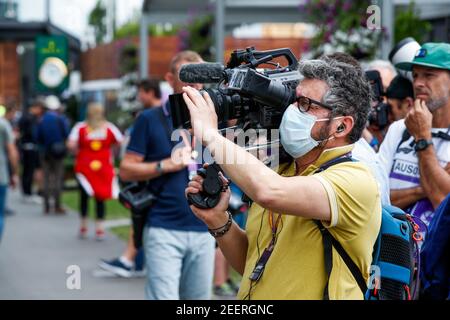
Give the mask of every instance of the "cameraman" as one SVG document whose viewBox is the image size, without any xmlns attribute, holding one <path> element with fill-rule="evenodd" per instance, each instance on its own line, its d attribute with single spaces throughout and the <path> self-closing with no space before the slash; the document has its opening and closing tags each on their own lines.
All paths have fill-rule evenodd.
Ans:
<svg viewBox="0 0 450 320">
<path fill-rule="evenodd" d="M 388 101 L 385 95 L 388 87 L 396 75 L 397 73 L 393 65 L 389 61 L 381 60 L 374 60 L 367 65 L 366 71 L 378 71 L 380 75 L 382 84 L 382 92 L 380 92 L 384 103 Z M 376 122 L 370 123 L 368 127 L 364 130 L 362 135 L 371 146 L 374 150 L 378 151 L 379 147 L 385 136 L 387 131 L 387 126 L 381 126 Z"/>
<path fill-rule="evenodd" d="M 246 231 L 239 228 L 235 223 L 229 224 L 230 218 L 226 211 L 230 195 L 229 190 L 221 194 L 220 202 L 215 208 L 205 210 L 190 206 L 195 214 L 206 223 L 211 233 L 216 235 L 218 243 L 227 259 L 236 270 L 243 275 L 241 287 L 238 296 L 243 299 L 363 299 L 363 294 L 343 260 L 336 253 L 332 261 L 333 267 L 329 280 L 325 271 L 324 256 L 321 232 L 313 220 L 320 220 L 330 232 L 342 245 L 358 266 L 366 281 L 369 276 L 369 269 L 372 259 L 372 249 L 379 231 L 381 220 L 381 208 L 379 191 L 375 179 L 367 167 L 359 162 L 344 162 L 330 166 L 327 170 L 314 174 L 321 166 L 348 155 L 359 138 L 366 122 L 370 105 L 370 87 L 363 74 L 351 65 L 336 61 L 313 60 L 300 62 L 299 71 L 304 77 L 297 89 L 297 102 L 289 106 L 285 112 L 280 127 L 281 141 L 284 148 L 295 160 L 281 167 L 277 174 L 243 149 L 220 135 L 217 131 L 217 117 L 212 101 L 208 95 L 187 87 L 183 88 L 185 100 L 189 108 L 194 135 L 207 145 L 215 159 L 226 173 L 254 202 L 249 212 Z M 186 189 L 186 193 L 196 193 L 202 190 L 201 177 L 197 175 Z M 249 279 L 258 261 L 265 265 L 261 277 L 254 280 Z M 237 163 L 229 161 L 230 157 L 243 160 Z"/>
<path fill-rule="evenodd" d="M 431 221 L 435 209 L 450 191 L 450 134 L 450 44 L 444 43 L 426 43 L 421 48 L 412 62 L 396 64 L 396 68 L 413 71 L 413 86 L 416 99 L 413 106 L 404 120 L 397 121 L 390 126 L 385 139 L 380 148 L 379 157 L 390 177 L 391 199 L 392 203 L 418 217 L 427 224 Z"/>
<path fill-rule="evenodd" d="M 148 109 L 142 112 L 136 120 L 128 147 L 120 168 L 120 177 L 125 181 L 140 181 L 151 180 L 152 190 L 158 199 L 149 210 L 143 245 L 145 255 L 147 274 L 146 297 L 151 300 L 182 299 L 209 299 L 211 295 L 211 286 L 213 275 L 214 251 L 214 242 L 207 232 L 205 225 L 193 214 L 184 198 L 184 188 L 190 179 L 187 166 L 191 158 L 191 147 L 187 146 L 175 150 L 171 156 L 173 145 L 168 131 L 172 131 L 172 122 L 169 101 L 161 107 Z M 192 51 L 182 51 L 173 57 L 169 71 L 166 75 L 166 80 L 172 87 L 175 93 L 182 93 L 182 87 L 189 84 L 181 82 L 178 76 L 181 65 L 187 63 L 199 63 L 203 61 L 199 55 Z M 197 89 L 201 89 L 201 84 L 190 84 Z"/>
</svg>

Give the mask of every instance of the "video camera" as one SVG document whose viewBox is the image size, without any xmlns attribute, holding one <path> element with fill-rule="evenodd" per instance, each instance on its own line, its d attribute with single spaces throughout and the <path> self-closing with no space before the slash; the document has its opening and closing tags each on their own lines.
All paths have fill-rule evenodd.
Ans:
<svg viewBox="0 0 450 320">
<path fill-rule="evenodd" d="M 300 74 L 297 70 L 298 63 L 296 58 L 289 48 L 285 48 L 263 51 L 256 51 L 254 47 L 249 47 L 244 50 L 240 49 L 233 51 L 226 67 L 216 63 L 203 63 L 183 65 L 180 70 L 180 79 L 187 83 L 219 83 L 218 89 L 206 89 L 214 104 L 219 122 L 235 119 L 247 124 L 251 128 L 263 128 L 268 129 L 279 128 L 284 110 L 295 101 L 296 95 L 295 91 L 300 79 Z M 190 128 L 190 117 L 188 109 L 181 94 L 169 95 L 174 127 Z M 271 61 L 278 57 L 285 57 L 289 65 L 284 67 Z M 263 64 L 272 64 L 275 69 L 256 69 Z"/>
<path fill-rule="evenodd" d="M 238 119 L 237 126 L 246 129 L 279 129 L 283 114 L 287 107 L 296 100 L 296 88 L 301 78 L 300 74 L 297 70 L 298 62 L 294 54 L 287 48 L 263 51 L 256 51 L 254 47 L 249 47 L 244 50 L 240 49 L 233 51 L 226 67 L 217 63 L 206 63 L 188 64 L 181 67 L 179 76 L 182 81 L 188 83 L 218 83 L 217 89 L 206 89 L 214 104 L 218 120 L 223 123 L 229 120 Z M 206 168 L 199 169 L 197 173 L 204 178 L 203 191 L 196 194 L 188 194 L 188 202 L 200 208 L 211 208 L 217 205 L 224 186 L 219 176 L 221 168 L 214 162 Z M 181 94 L 174 94 L 169 96 L 174 128 L 190 128 L 190 113 Z M 283 56 L 289 64 L 283 67 L 271 60 Z M 268 64 L 276 67 L 271 69 L 264 69 L 256 68 L 264 64 Z M 280 147 L 280 159 L 283 152 Z"/>
<path fill-rule="evenodd" d="M 383 89 L 382 80 L 380 74 L 377 70 L 368 70 L 365 74 L 370 83 L 373 95 L 372 98 L 372 102 L 374 105 L 371 109 L 369 116 L 369 124 L 375 124 L 381 129 L 387 126 L 389 122 L 389 105 L 383 102 L 383 98 L 385 94 Z"/>
</svg>

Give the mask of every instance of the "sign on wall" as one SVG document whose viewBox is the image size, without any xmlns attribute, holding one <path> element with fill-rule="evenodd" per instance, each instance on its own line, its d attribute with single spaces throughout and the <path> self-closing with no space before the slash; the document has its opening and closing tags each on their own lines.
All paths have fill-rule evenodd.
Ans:
<svg viewBox="0 0 450 320">
<path fill-rule="evenodd" d="M 65 36 L 40 36 L 36 38 L 36 57 L 37 91 L 38 93 L 59 94 L 63 91 L 68 88 L 69 82 L 69 74 L 68 63 L 69 57 L 68 42 Z"/>
</svg>

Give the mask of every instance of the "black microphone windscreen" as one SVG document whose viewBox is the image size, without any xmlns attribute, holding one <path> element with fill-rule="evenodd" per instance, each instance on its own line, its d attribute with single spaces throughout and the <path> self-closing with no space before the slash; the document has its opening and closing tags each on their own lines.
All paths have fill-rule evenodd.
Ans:
<svg viewBox="0 0 450 320">
<path fill-rule="evenodd" d="M 182 65 L 180 69 L 179 76 L 180 80 L 186 83 L 215 83 L 219 82 L 223 77 L 224 66 L 219 63 L 196 63 L 192 64 L 188 64 Z"/>
</svg>

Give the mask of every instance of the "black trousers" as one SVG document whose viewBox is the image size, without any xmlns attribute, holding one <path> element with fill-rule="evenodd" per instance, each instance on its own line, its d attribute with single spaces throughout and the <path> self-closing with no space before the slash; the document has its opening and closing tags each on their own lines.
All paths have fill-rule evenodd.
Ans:
<svg viewBox="0 0 450 320">
<path fill-rule="evenodd" d="M 79 185 L 80 193 L 80 213 L 83 218 L 87 217 L 88 209 L 88 204 L 89 196 L 81 185 Z M 105 205 L 104 201 L 96 199 L 96 214 L 97 220 L 103 220 L 105 216 Z"/>
<path fill-rule="evenodd" d="M 22 190 L 25 195 L 32 195 L 33 176 L 39 160 L 39 156 L 38 151 L 34 150 L 22 150 L 22 165 L 23 167 L 21 181 L 22 186 Z"/>
</svg>

